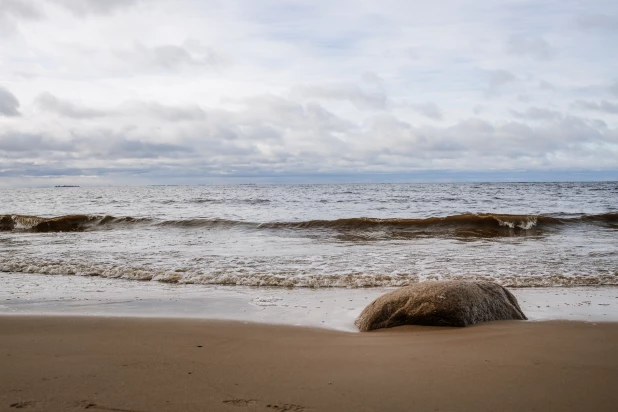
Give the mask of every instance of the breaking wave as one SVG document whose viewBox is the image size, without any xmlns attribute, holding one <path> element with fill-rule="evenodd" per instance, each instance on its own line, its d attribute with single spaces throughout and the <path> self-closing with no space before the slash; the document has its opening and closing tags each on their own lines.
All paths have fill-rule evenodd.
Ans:
<svg viewBox="0 0 618 412">
<path fill-rule="evenodd" d="M 416 219 L 347 218 L 331 220 L 314 220 L 294 222 L 268 222 L 264 223 L 212 218 L 202 218 L 167 220 L 159 220 L 150 218 L 118 217 L 106 215 L 87 215 L 81 214 L 52 217 L 44 217 L 21 215 L 0 215 L 0 231 L 62 232 L 81 231 L 103 229 L 124 228 L 138 224 L 162 227 L 191 228 L 231 228 L 235 227 L 251 229 L 282 229 L 299 230 L 314 229 L 343 231 L 418 230 L 425 231 L 449 229 L 464 229 L 481 231 L 486 230 L 501 230 L 527 231 L 537 228 L 559 227 L 563 225 L 584 224 L 604 224 L 614 228 L 618 222 L 618 213 L 611 213 L 573 217 L 560 217 L 541 215 L 462 214 L 441 217 L 435 217 Z"/>
<path fill-rule="evenodd" d="M 0 230 L 8 230 L 40 232 L 58 232 L 81 231 L 89 229 L 108 227 L 148 221 L 146 219 L 142 219 L 130 217 L 115 217 L 107 215 L 102 216 L 92 215 L 69 215 L 47 218 L 35 216 L 19 215 L 0 215 Z"/>
</svg>

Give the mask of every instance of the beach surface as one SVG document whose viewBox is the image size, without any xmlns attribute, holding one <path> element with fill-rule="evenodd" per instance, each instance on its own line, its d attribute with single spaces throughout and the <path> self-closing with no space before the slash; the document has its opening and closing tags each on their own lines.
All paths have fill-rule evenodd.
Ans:
<svg viewBox="0 0 618 412">
<path fill-rule="evenodd" d="M 606 322 L 550 321 L 507 321 L 487 323 L 465 328 L 403 327 L 368 333 L 351 333 L 334 330 L 217 320 L 65 316 L 26 316 L 0 316 L 0 410 L 65 411 L 93 410 L 134 412 L 159 411 L 448 411 L 613 411 L 618 403 L 618 324 Z"/>
<path fill-rule="evenodd" d="M 14 273 L 0 273 L 0 315 L 39 315 L 121 317 L 189 318 L 210 319 L 325 328 L 353 332 L 358 331 L 353 322 L 365 307 L 373 300 L 395 288 L 262 288 L 235 286 L 170 284 L 159 282 L 141 282 L 85 276 L 56 276 Z M 526 316 L 533 321 L 565 320 L 595 322 L 618 322 L 618 286 L 590 286 L 589 287 L 519 288 L 510 289 L 517 299 Z"/>
</svg>

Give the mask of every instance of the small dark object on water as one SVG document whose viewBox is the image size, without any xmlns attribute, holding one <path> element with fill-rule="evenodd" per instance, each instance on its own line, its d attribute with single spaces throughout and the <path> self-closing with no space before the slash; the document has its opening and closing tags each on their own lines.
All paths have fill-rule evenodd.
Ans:
<svg viewBox="0 0 618 412">
<path fill-rule="evenodd" d="M 79 187 L 81 186 L 73 185 L 57 185 L 54 187 L 59 188 L 68 188 L 75 187 Z"/>
<path fill-rule="evenodd" d="M 470 324 L 496 320 L 527 320 L 519 306 L 516 298 L 505 288 L 495 283 L 487 281 L 428 281 L 404 287 L 386 294 L 378 298 L 364 309 L 354 323 L 362 331 L 367 331 L 404 325 L 448 326 L 463 327 Z"/>
</svg>

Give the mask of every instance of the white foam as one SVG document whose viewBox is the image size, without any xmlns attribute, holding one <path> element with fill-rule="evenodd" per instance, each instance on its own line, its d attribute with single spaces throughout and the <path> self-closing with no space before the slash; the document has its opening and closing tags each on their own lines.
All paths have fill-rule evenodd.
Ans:
<svg viewBox="0 0 618 412">
<path fill-rule="evenodd" d="M 272 287 L 321 288 L 348 288 L 397 287 L 428 280 L 447 280 L 452 279 L 485 280 L 493 281 L 507 287 L 542 287 L 618 285 L 618 272 L 607 271 L 590 273 L 582 272 L 565 273 L 548 271 L 533 273 L 527 273 L 514 267 L 510 272 L 502 271 L 493 274 L 452 272 L 435 273 L 432 269 L 419 265 L 416 271 L 409 271 L 382 273 L 361 272 L 352 268 L 347 271 L 327 273 L 314 273 L 310 270 L 304 269 L 276 273 L 268 270 L 262 271 L 260 267 L 251 269 L 241 265 L 222 270 L 209 271 L 202 266 L 178 268 L 174 270 L 76 261 L 66 262 L 56 260 L 48 261 L 31 258 L 26 261 L 18 258 L 6 259 L 0 266 L 0 272 L 74 276 L 95 276 L 103 278 L 148 281 L 178 284 L 251 286 Z"/>
<path fill-rule="evenodd" d="M 271 296 L 267 297 L 257 297 L 252 300 L 251 303 L 257 306 L 276 306 L 280 305 L 278 304 L 284 299 Z"/>
<path fill-rule="evenodd" d="M 517 227 L 522 228 L 520 229 L 528 230 L 536 226 L 537 224 L 537 218 L 535 217 L 530 217 L 524 222 L 522 221 Z"/>
<path fill-rule="evenodd" d="M 538 218 L 533 216 L 531 216 L 526 218 L 526 220 L 514 221 L 503 220 L 496 218 L 500 226 L 505 226 L 511 229 L 519 228 L 524 230 L 528 230 L 533 228 L 537 226 Z"/>
</svg>

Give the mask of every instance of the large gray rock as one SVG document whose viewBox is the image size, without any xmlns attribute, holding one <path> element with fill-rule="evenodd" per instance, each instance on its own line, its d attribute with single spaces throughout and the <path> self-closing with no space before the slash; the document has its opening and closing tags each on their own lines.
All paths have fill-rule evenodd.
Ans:
<svg viewBox="0 0 618 412">
<path fill-rule="evenodd" d="M 398 289 L 379 297 L 364 309 L 355 322 L 356 326 L 362 331 L 367 331 L 405 325 L 453 326 L 460 327 L 481 322 L 512 319 L 519 320 L 527 320 L 516 299 L 507 289 L 495 283 L 487 281 L 427 281 Z"/>
</svg>

